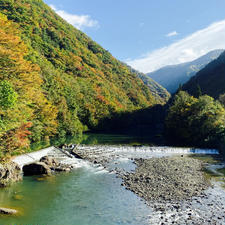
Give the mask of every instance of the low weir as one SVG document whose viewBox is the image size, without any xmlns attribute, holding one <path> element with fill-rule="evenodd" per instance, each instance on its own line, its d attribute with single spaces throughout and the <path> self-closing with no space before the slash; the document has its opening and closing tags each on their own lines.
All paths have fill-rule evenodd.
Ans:
<svg viewBox="0 0 225 225">
<path fill-rule="evenodd" d="M 48 148 L 47 148 L 37 151 L 25 154 L 18 156 L 14 157 L 12 161 L 18 164 L 20 167 L 21 168 L 26 165 L 40 161 L 41 158 L 45 156 L 47 156 L 55 158 L 61 160 L 66 158 L 70 158 L 74 157 L 67 152 L 61 149 L 57 148 L 53 146 Z"/>
<path fill-rule="evenodd" d="M 202 154 L 217 155 L 219 154 L 219 150 L 215 149 L 210 149 L 190 148 L 172 147 L 162 146 L 164 147 L 159 147 L 139 146 L 127 146 L 123 145 L 119 146 L 107 145 L 80 145 L 75 148 L 75 152 L 78 154 L 96 154 L 94 155 L 103 154 L 107 154 L 105 155 L 114 154 L 124 154 L 128 153 L 136 154 L 134 153 L 141 154 L 150 154 L 154 153 L 165 154 Z"/>
<path fill-rule="evenodd" d="M 74 151 L 77 155 L 84 156 L 90 155 L 96 157 L 101 156 L 120 155 L 127 156 L 131 154 L 133 155 L 137 154 L 140 156 L 145 156 L 152 153 L 161 154 L 219 154 L 219 151 L 216 149 L 208 149 L 188 148 L 166 147 L 160 147 L 138 146 L 129 146 L 123 145 L 119 146 L 107 145 L 80 145 L 75 147 Z M 74 158 L 74 156 L 70 154 L 69 150 L 65 150 L 57 148 L 54 146 L 37 151 L 30 153 L 25 154 L 15 157 L 12 161 L 18 164 L 21 168 L 25 165 L 32 164 L 30 163 L 38 162 L 42 157 L 46 156 L 53 157 L 59 160 L 63 160 L 71 158 Z"/>
<path fill-rule="evenodd" d="M 156 146 L 152 147 L 146 146 L 129 146 L 123 145 L 119 146 L 109 145 L 80 145 L 76 147 L 76 149 L 82 151 L 107 151 L 105 152 L 111 151 L 116 152 L 114 151 L 121 152 L 128 152 L 135 151 L 133 152 L 139 151 L 161 153 L 175 153 L 180 154 L 184 153 L 189 154 L 219 154 L 219 150 L 215 149 L 210 149 L 190 148 L 175 147 L 159 146 L 160 147 Z"/>
</svg>

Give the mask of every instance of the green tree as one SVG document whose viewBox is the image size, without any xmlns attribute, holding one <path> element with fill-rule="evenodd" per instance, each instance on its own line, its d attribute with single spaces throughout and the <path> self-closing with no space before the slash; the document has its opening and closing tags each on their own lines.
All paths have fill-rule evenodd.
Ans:
<svg viewBox="0 0 225 225">
<path fill-rule="evenodd" d="M 18 95 L 17 94 L 11 84 L 7 81 L 1 81 L 0 84 L 0 107 L 4 108 L 5 109 L 10 108 L 14 106 L 16 104 Z"/>
<path fill-rule="evenodd" d="M 213 98 L 206 95 L 201 96 L 197 99 L 189 95 L 184 91 L 180 91 L 175 97 L 173 103 L 169 109 L 168 114 L 166 120 L 166 126 L 167 136 L 170 141 L 180 145 L 191 145 L 209 147 L 218 147 L 218 145 L 224 136 L 225 134 L 225 109 L 219 102 L 214 100 Z"/>
</svg>

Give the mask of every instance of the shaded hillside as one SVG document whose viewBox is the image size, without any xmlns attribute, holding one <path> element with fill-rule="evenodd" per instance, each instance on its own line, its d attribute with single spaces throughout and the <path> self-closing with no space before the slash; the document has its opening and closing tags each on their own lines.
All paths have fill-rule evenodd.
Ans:
<svg viewBox="0 0 225 225">
<path fill-rule="evenodd" d="M 225 52 L 223 52 L 218 58 L 210 63 L 193 77 L 190 80 L 190 81 L 183 85 L 182 89 L 195 96 L 199 95 L 199 91 L 202 94 L 206 94 L 211 96 L 217 99 L 220 95 L 225 93 Z"/>
<path fill-rule="evenodd" d="M 164 102 L 166 103 L 170 97 L 170 93 L 163 87 L 152 79 L 146 75 L 144 74 L 139 73 L 138 76 L 144 83 L 144 84 L 148 86 L 151 91 L 152 95 L 160 102 L 158 103 Z"/>
<path fill-rule="evenodd" d="M 166 103 L 170 97 L 170 93 L 163 87 L 152 79 L 143 73 L 140 72 L 134 69 L 128 65 L 127 65 L 131 72 L 136 74 L 144 83 L 144 84 L 148 86 L 152 94 L 156 99 L 159 103 L 165 102 Z"/>
<path fill-rule="evenodd" d="M 150 77 L 164 87 L 171 93 L 175 93 L 179 86 L 185 83 L 200 70 L 206 65 L 219 56 L 223 51 L 224 50 L 214 50 L 199 58 L 191 62 L 184 63 L 176 65 L 168 66 L 162 68 L 156 71 L 146 74 Z"/>
</svg>

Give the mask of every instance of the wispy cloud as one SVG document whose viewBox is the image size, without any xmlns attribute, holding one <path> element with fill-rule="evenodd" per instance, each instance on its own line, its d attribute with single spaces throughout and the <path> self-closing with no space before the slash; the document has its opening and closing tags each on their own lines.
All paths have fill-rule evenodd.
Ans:
<svg viewBox="0 0 225 225">
<path fill-rule="evenodd" d="M 178 35 L 177 31 L 174 31 L 169 33 L 165 36 L 167 37 L 170 37 Z"/>
<path fill-rule="evenodd" d="M 57 9 L 54 5 L 50 5 L 50 6 L 55 12 L 69 23 L 76 27 L 77 28 L 81 30 L 85 28 L 86 27 L 99 27 L 99 24 L 97 20 L 93 20 L 89 15 L 81 15 L 71 14 L 63 10 L 61 10 Z"/>
<path fill-rule="evenodd" d="M 193 60 L 215 49 L 225 49 L 225 20 L 223 20 L 212 24 L 204 29 L 198 31 L 172 44 L 148 53 L 141 57 L 137 59 L 132 60 L 128 60 L 127 63 L 137 70 L 147 73 L 147 72 L 151 72 L 160 68 L 167 65 L 172 65 L 182 63 Z"/>
</svg>

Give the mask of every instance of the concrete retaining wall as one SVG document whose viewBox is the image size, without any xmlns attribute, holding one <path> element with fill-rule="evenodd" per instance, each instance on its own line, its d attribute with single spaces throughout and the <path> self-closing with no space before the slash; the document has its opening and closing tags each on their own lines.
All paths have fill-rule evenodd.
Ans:
<svg viewBox="0 0 225 225">
<path fill-rule="evenodd" d="M 38 161 L 43 157 L 48 155 L 48 153 L 49 153 L 55 149 L 55 147 L 51 147 L 43 149 L 42 150 L 30 153 L 25 154 L 15 157 L 12 161 L 18 164 L 21 168 L 25 165 L 33 163 Z"/>
</svg>

